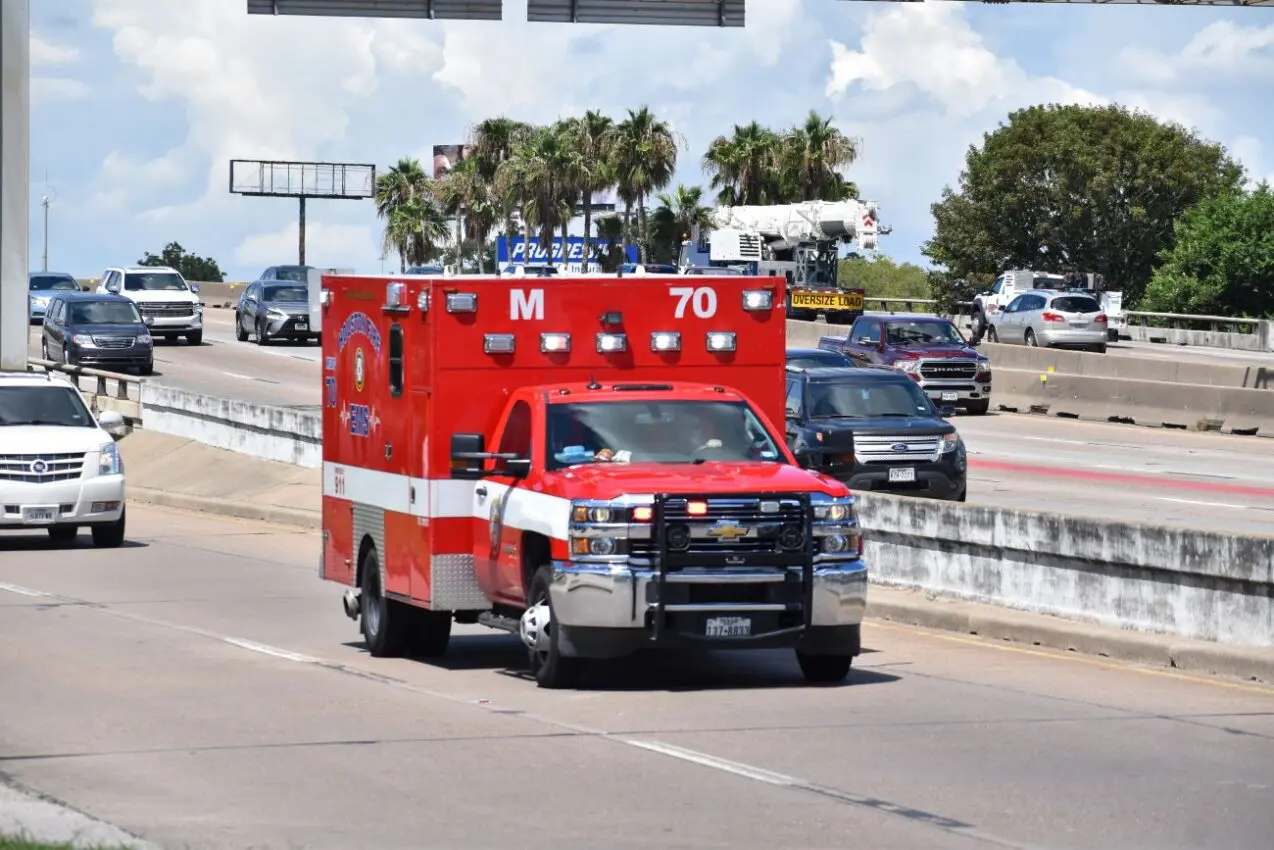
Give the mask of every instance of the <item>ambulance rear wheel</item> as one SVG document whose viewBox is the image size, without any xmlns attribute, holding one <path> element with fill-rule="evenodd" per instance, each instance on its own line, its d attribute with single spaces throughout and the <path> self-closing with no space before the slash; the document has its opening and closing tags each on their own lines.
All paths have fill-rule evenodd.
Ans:
<svg viewBox="0 0 1274 850">
<path fill-rule="evenodd" d="M 360 603 L 360 628 L 370 653 L 373 657 L 393 657 L 401 654 L 405 644 L 412 611 L 401 604 L 387 598 L 383 595 L 380 580 L 380 566 L 375 548 L 370 548 L 365 555 L 360 568 L 362 572 Z"/>
<path fill-rule="evenodd" d="M 413 608 L 409 611 L 414 620 L 411 633 L 410 648 L 413 656 L 419 658 L 434 658 L 443 656 L 448 648 L 453 618 L 452 611 L 437 611 Z"/>
<path fill-rule="evenodd" d="M 571 688 L 577 684 L 581 670 L 581 659 L 563 656 L 560 651 L 557 629 L 554 620 L 549 589 L 551 581 L 551 567 L 541 565 L 536 571 L 531 582 L 527 599 L 527 609 L 522 618 L 521 627 L 521 636 L 528 649 L 531 672 L 539 687 L 551 689 Z"/>
</svg>

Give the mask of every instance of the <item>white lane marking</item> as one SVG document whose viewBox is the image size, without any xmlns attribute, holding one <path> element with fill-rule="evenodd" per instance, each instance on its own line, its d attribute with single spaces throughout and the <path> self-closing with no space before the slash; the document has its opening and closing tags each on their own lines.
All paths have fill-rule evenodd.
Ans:
<svg viewBox="0 0 1274 850">
<path fill-rule="evenodd" d="M 803 781 L 797 778 L 768 771 L 762 769 L 656 741 L 647 741 L 623 738 L 612 738 L 627 745 L 661 754 L 702 766 L 722 771 L 746 778 L 781 787 L 791 787 L 805 785 Z"/>
<path fill-rule="evenodd" d="M 222 637 L 222 641 L 240 648 L 278 658 L 299 663 L 310 664 L 321 664 L 320 659 L 272 646 L 234 637 Z"/>
<path fill-rule="evenodd" d="M 230 372 L 223 372 L 222 374 L 228 377 L 237 378 L 237 379 L 255 381 L 259 379 L 253 376 Z"/>
<path fill-rule="evenodd" d="M 55 598 L 54 594 L 10 584 L 0 583 L 0 590 L 29 597 L 42 598 Z"/>
<path fill-rule="evenodd" d="M 1250 506 L 1243 505 L 1224 503 L 1164 497 L 1155 497 L 1160 501 L 1170 502 L 1175 503 L 1194 506 L 1217 507 L 1245 510 Z"/>
</svg>

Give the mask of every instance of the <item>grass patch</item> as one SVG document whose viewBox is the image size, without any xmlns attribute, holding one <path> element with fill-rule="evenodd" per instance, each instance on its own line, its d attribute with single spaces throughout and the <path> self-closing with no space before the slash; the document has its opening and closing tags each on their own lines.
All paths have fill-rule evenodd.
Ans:
<svg viewBox="0 0 1274 850">
<path fill-rule="evenodd" d="M 24 837 L 0 835 L 0 850 L 129 850 L 125 847 L 120 845 L 88 845 L 69 843 L 51 843 L 32 840 Z"/>
</svg>

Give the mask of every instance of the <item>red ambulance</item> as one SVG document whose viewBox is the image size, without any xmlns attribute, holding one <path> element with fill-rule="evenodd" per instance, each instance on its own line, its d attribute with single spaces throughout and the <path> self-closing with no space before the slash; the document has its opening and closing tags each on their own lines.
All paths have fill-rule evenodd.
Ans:
<svg viewBox="0 0 1274 850">
<path fill-rule="evenodd" d="M 448 646 L 452 623 L 477 623 L 521 635 L 541 687 L 573 687 L 585 659 L 615 658 L 644 648 L 793 648 L 808 682 L 840 682 L 858 653 L 868 580 L 853 497 L 842 483 L 799 466 L 784 442 L 785 342 L 782 278 L 593 275 L 545 280 L 489 276 L 403 277 L 326 275 L 321 283 L 324 412 L 323 578 L 350 586 L 343 601 L 374 655 L 439 656 Z"/>
</svg>

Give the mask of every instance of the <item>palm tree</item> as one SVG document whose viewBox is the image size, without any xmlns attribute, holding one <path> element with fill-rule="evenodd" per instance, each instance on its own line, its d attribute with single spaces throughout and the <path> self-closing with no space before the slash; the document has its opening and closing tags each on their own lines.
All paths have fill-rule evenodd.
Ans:
<svg viewBox="0 0 1274 850">
<path fill-rule="evenodd" d="M 383 253 L 396 252 L 400 259 L 400 271 L 405 271 L 407 264 L 423 264 L 436 256 L 438 241 L 447 229 L 445 216 L 433 197 L 431 182 L 418 159 L 404 157 L 377 178 L 374 197 L 378 217 L 384 219 L 386 223 L 382 238 Z"/>
<path fill-rule="evenodd" d="M 568 225 L 573 213 L 573 204 L 568 199 L 572 190 L 581 180 L 581 158 L 557 127 L 539 128 L 529 139 L 519 144 L 499 167 L 496 174 L 497 193 L 507 199 L 519 197 L 528 243 L 531 229 L 535 229 L 541 245 L 548 253 L 548 263 L 552 265 L 552 244 L 555 231 Z"/>
<path fill-rule="evenodd" d="M 791 200 L 841 200 L 847 183 L 839 171 L 854 164 L 858 155 L 858 141 L 847 137 L 832 125 L 832 118 L 823 118 L 812 109 L 802 125 L 791 130 L 783 137 L 779 163 L 788 180 L 799 192 Z"/>
<path fill-rule="evenodd" d="M 702 167 L 710 177 L 710 186 L 718 190 L 717 203 L 724 205 L 754 205 L 784 202 L 780 174 L 781 170 L 780 153 L 782 138 L 778 133 L 754 121 L 746 125 L 735 125 L 731 136 L 720 136 L 712 142 L 702 161 Z"/>
<path fill-rule="evenodd" d="M 650 216 L 654 243 L 665 250 L 656 252 L 656 259 L 676 261 L 679 256 L 681 244 L 692 236 L 696 229 L 710 226 L 710 209 L 702 204 L 704 188 L 679 185 L 673 194 L 661 193 L 655 196 L 660 203 Z"/>
<path fill-rule="evenodd" d="M 655 118 L 648 108 L 644 106 L 637 110 L 629 109 L 627 117 L 617 126 L 612 154 L 619 194 L 625 203 L 625 221 L 629 220 L 633 204 L 637 205 L 639 220 L 639 254 L 641 262 L 645 262 L 649 237 L 645 199 L 670 183 L 676 168 L 679 144 L 679 140 L 667 123 Z M 624 253 L 627 254 L 627 237 L 625 233 Z"/>
<path fill-rule="evenodd" d="M 470 240 L 478 246 L 477 261 L 479 273 L 484 272 L 484 259 L 481 247 L 486 245 L 499 213 L 491 185 L 481 177 L 479 160 L 469 157 L 462 160 L 438 182 L 435 191 L 445 211 L 457 217 L 457 236 L 456 261 L 458 265 L 463 263 L 465 242 Z"/>
<path fill-rule="evenodd" d="M 510 251 L 512 251 L 514 237 L 517 231 L 515 221 L 521 207 L 522 196 L 520 192 L 512 193 L 497 191 L 497 181 L 499 170 L 512 156 L 515 149 L 533 134 L 534 128 L 529 124 L 499 115 L 480 122 L 471 129 L 468 156 L 476 160 L 479 177 L 492 188 L 492 194 L 502 220 Z"/>
<path fill-rule="evenodd" d="M 584 177 L 581 185 L 585 264 L 592 258 L 592 221 L 594 196 L 614 187 L 615 183 L 613 152 L 615 141 L 615 123 L 612 118 L 597 111 L 587 111 L 584 116 L 569 120 L 569 132 L 571 142 L 580 155 L 580 167 Z"/>
</svg>

